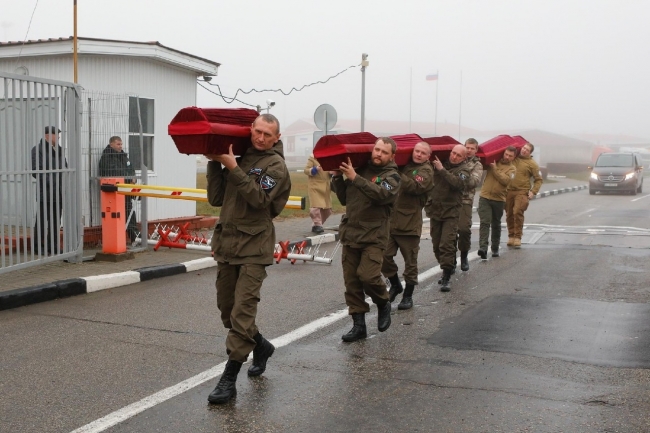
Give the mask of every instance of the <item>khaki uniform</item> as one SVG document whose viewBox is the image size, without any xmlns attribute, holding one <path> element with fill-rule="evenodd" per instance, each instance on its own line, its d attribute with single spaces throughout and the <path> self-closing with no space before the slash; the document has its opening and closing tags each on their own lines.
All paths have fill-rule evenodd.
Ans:
<svg viewBox="0 0 650 433">
<path fill-rule="evenodd" d="M 543 181 L 540 173 L 538 164 L 530 157 L 525 158 L 519 155 L 513 162 L 516 170 L 515 176 L 510 182 L 506 199 L 506 219 L 508 230 L 508 236 L 512 238 L 521 239 L 523 230 L 524 220 L 524 213 L 527 209 L 529 205 L 528 191 L 536 195 L 541 187 Z M 532 187 L 530 180 L 532 177 L 534 180 Z"/>
<path fill-rule="evenodd" d="M 275 231 L 272 219 L 282 211 L 289 197 L 291 186 L 289 174 L 283 158 L 282 144 L 279 140 L 271 149 L 263 151 L 250 147 L 238 161 L 238 166 L 231 171 L 224 168 L 217 162 L 210 161 L 207 168 L 208 188 L 208 200 L 211 205 L 222 207 L 218 224 L 215 228 L 211 247 L 218 265 L 216 285 L 218 306 L 224 326 L 229 329 L 226 341 L 227 352 L 230 360 L 245 362 L 256 344 L 253 338 L 258 332 L 255 321 L 262 283 L 266 276 L 265 266 L 272 265 L 275 241 Z"/>
<path fill-rule="evenodd" d="M 501 222 L 506 200 L 507 188 L 514 177 L 516 169 L 512 163 L 505 163 L 498 161 L 495 169 L 490 166 L 487 169 L 486 177 L 480 193 L 478 208 L 478 215 L 480 220 L 479 241 L 479 249 L 487 252 L 490 229 L 492 229 L 491 243 L 493 251 L 497 251 L 500 243 L 501 227 Z"/>
<path fill-rule="evenodd" d="M 312 174 L 312 168 L 320 166 L 320 164 L 312 154 L 307 162 L 304 172 L 308 176 L 308 194 L 310 205 L 310 216 L 314 226 L 322 226 L 327 219 L 331 214 L 331 195 L 330 176 L 328 172 L 321 170 L 316 172 L 316 174 Z"/>
<path fill-rule="evenodd" d="M 472 208 L 476 189 L 480 184 L 483 174 L 483 168 L 479 158 L 475 156 L 466 161 L 467 168 L 470 172 L 470 178 L 462 197 L 462 208 L 459 216 L 458 229 L 458 249 L 461 251 L 470 251 L 471 245 Z"/>
<path fill-rule="evenodd" d="M 459 215 L 462 207 L 462 194 L 470 180 L 471 173 L 465 162 L 454 166 L 448 161 L 443 164 L 443 170 L 434 170 L 434 186 L 429 195 L 429 200 L 426 207 L 426 212 L 430 219 L 430 229 L 434 253 L 442 269 L 453 270 L 455 266 L 457 228 Z"/>
<path fill-rule="evenodd" d="M 390 223 L 390 235 L 387 246 L 383 256 L 382 273 L 385 277 L 389 278 L 397 274 L 398 270 L 394 257 L 399 249 L 404 259 L 404 277 L 406 284 L 418 285 L 418 273 L 417 262 L 423 222 L 422 215 L 422 210 L 426 202 L 428 192 L 433 188 L 433 167 L 429 161 L 419 164 L 411 162 L 401 170 L 401 181 L 398 195 Z"/>
<path fill-rule="evenodd" d="M 342 217 L 339 229 L 340 239 L 343 246 L 342 263 L 345 286 L 345 298 L 350 314 L 369 312 L 369 305 L 365 301 L 364 293 L 371 297 L 373 302 L 380 307 L 384 306 L 389 300 L 385 284 L 381 276 L 382 255 L 388 243 L 390 218 L 400 185 L 400 177 L 395 163 L 391 162 L 385 166 L 379 168 L 371 163 L 357 170 L 357 175 L 353 181 L 345 180 L 340 176 L 332 177 L 332 187 L 341 203 L 346 206 L 346 213 Z"/>
</svg>

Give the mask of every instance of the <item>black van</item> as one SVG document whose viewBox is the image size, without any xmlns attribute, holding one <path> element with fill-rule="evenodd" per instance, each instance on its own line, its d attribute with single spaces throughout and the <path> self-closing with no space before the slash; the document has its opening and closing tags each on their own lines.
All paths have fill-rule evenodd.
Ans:
<svg viewBox="0 0 650 433">
<path fill-rule="evenodd" d="M 615 191 L 628 192 L 634 195 L 642 192 L 643 182 L 643 168 L 640 156 L 634 153 L 622 153 L 604 153 L 600 154 L 591 172 L 589 184 L 589 193 L 592 195 L 599 191 Z"/>
</svg>

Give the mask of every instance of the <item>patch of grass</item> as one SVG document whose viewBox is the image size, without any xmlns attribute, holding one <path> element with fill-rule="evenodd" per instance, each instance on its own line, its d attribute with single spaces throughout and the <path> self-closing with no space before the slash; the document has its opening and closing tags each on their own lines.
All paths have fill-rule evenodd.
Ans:
<svg viewBox="0 0 650 433">
<path fill-rule="evenodd" d="M 292 186 L 291 189 L 291 196 L 297 196 L 306 197 L 306 210 L 290 209 L 284 209 L 278 218 L 309 217 L 309 200 L 307 191 L 308 179 L 304 173 L 292 171 L 290 174 Z M 213 207 L 208 202 L 197 202 L 196 214 L 203 216 L 218 216 L 220 212 L 220 208 Z M 342 206 L 334 193 L 332 193 L 332 209 L 334 213 L 341 213 L 345 211 L 345 206 Z M 205 173 L 199 173 L 197 176 L 197 188 L 202 189 L 207 189 L 207 179 Z"/>
</svg>

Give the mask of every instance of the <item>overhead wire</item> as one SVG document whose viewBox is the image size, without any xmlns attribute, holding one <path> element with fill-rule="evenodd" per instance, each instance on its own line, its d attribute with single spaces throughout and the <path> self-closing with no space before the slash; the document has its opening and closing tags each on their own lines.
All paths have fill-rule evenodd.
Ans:
<svg viewBox="0 0 650 433">
<path fill-rule="evenodd" d="M 236 91 L 234 96 L 230 97 L 224 96 L 219 84 L 204 80 L 197 80 L 198 84 L 205 89 L 214 94 L 221 97 L 226 103 L 230 104 L 235 101 L 237 101 L 246 105 L 257 108 L 258 106 L 244 102 L 236 98 L 239 93 L 242 93 L 247 95 L 253 93 L 275 92 L 275 93 L 279 92 L 286 96 L 290 95 L 293 91 L 299 92 L 306 88 L 319 84 L 325 84 L 332 79 L 337 77 L 350 69 L 361 66 L 361 64 L 350 66 L 324 80 L 321 80 L 306 84 L 299 88 L 293 87 L 288 91 L 281 89 L 252 89 L 247 91 L 240 88 Z M 218 93 L 211 90 L 201 84 L 201 81 L 207 83 L 211 86 L 217 87 Z"/>
<path fill-rule="evenodd" d="M 27 30 L 21 46 L 16 60 L 17 64 L 19 60 L 22 52 L 22 50 L 26 42 L 35 12 L 37 8 L 39 0 L 36 0 L 36 2 L 31 15 Z"/>
</svg>

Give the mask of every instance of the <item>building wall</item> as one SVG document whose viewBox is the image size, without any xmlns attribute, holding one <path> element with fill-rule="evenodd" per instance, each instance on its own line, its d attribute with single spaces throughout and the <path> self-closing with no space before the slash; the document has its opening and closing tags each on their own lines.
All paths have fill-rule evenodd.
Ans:
<svg viewBox="0 0 650 433">
<path fill-rule="evenodd" d="M 167 126 L 178 111 L 183 107 L 196 105 L 196 73 L 146 58 L 90 55 L 80 55 L 78 66 L 78 84 L 87 90 L 127 94 L 155 100 L 154 170 L 149 173 L 149 184 L 192 188 L 196 188 L 196 156 L 179 154 L 171 138 L 167 133 Z M 0 60 L 0 70 L 12 73 L 20 66 L 27 67 L 30 76 L 34 76 L 71 82 L 73 78 L 73 68 L 71 56 L 48 56 L 38 58 L 4 59 Z M 182 216 L 196 215 L 196 202 L 182 200 L 149 199 L 149 220 Z M 101 149 L 108 143 L 108 136 L 106 142 L 101 144 Z M 90 179 L 86 178 L 81 181 L 87 184 Z"/>
</svg>

